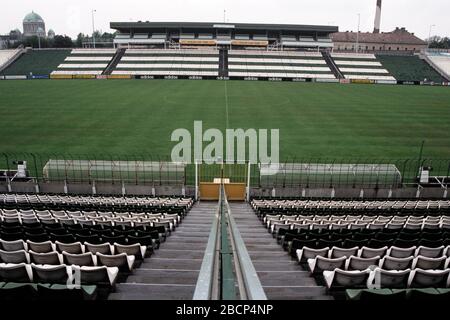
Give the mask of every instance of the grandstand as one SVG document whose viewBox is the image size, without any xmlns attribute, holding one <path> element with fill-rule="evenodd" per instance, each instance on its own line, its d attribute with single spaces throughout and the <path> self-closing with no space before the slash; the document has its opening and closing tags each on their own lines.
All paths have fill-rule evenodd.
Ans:
<svg viewBox="0 0 450 320">
<path fill-rule="evenodd" d="M 311 78 L 336 79 L 323 57 L 321 53 L 307 52 L 279 51 L 254 51 L 230 50 L 228 53 L 228 73 L 230 77 L 283 78 Z"/>
<path fill-rule="evenodd" d="M 335 63 L 346 79 L 357 80 L 369 80 L 392 81 L 396 81 L 396 80 L 383 65 L 379 62 L 374 54 L 358 54 L 332 53 L 331 55 Z"/>
<path fill-rule="evenodd" d="M 381 62 L 384 67 L 399 81 L 408 81 L 412 82 L 417 81 L 425 81 L 437 83 L 441 83 L 446 80 L 438 73 L 426 62 L 417 56 L 404 56 L 382 55 L 376 55 L 377 60 Z"/>
<path fill-rule="evenodd" d="M 56 50 L 50 49 L 48 50 L 29 50 L 25 53 L 13 64 L 2 72 L 2 74 L 9 75 L 33 75 L 37 76 L 40 75 L 47 76 L 56 69 L 57 69 L 58 65 L 62 63 L 66 57 L 70 54 L 70 50 L 60 49 L 62 50 Z"/>
<path fill-rule="evenodd" d="M 130 75 L 153 76 L 190 76 L 215 77 L 219 76 L 219 50 L 166 50 L 162 49 L 158 50 L 144 49 L 127 49 L 115 68 L 112 72 L 113 75 Z"/>
<path fill-rule="evenodd" d="M 63 75 L 90 76 L 101 75 L 105 70 L 110 62 L 113 58 L 116 52 L 114 49 L 73 49 L 69 55 L 64 60 L 51 74 L 60 76 Z"/>
<path fill-rule="evenodd" d="M 450 53 L 446 52 L 438 52 L 428 51 L 426 52 L 425 53 L 425 58 L 431 66 L 445 78 L 450 81 Z"/>
<path fill-rule="evenodd" d="M 0 71 L 6 67 L 7 67 L 10 62 L 18 55 L 19 55 L 21 50 L 20 49 L 17 49 L 13 50 L 0 50 Z"/>
</svg>

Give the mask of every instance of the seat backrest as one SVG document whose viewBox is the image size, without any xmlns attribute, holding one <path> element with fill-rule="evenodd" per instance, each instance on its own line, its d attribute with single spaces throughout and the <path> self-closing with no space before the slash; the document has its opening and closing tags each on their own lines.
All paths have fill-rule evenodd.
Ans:
<svg viewBox="0 0 450 320">
<path fill-rule="evenodd" d="M 378 256 L 383 257 L 386 253 L 388 249 L 387 245 L 386 247 L 378 248 L 362 247 L 361 251 L 360 252 L 360 256 L 363 258 L 370 258 Z"/>
<path fill-rule="evenodd" d="M 39 265 L 31 264 L 33 272 L 33 278 L 35 282 L 48 283 L 66 284 L 69 278 L 69 274 L 68 274 L 66 265 L 58 265 L 54 266 L 44 265 Z"/>
<path fill-rule="evenodd" d="M 371 267 L 379 265 L 380 257 L 381 256 L 377 256 L 368 258 L 363 258 L 354 256 L 350 256 L 346 262 L 346 270 L 365 270 Z"/>
<path fill-rule="evenodd" d="M 408 283 L 408 278 L 410 274 L 410 269 L 402 270 L 387 270 L 376 268 L 371 274 L 369 281 L 371 285 L 374 285 L 377 289 L 377 287 L 384 288 L 406 288 Z"/>
<path fill-rule="evenodd" d="M 0 262 L 7 263 L 19 264 L 20 263 L 29 263 L 29 259 L 25 250 L 11 251 L 6 251 L 0 250 Z"/>
<path fill-rule="evenodd" d="M 27 242 L 29 249 L 37 253 L 45 253 L 53 251 L 53 249 L 52 242 L 48 241 L 42 242 L 33 242 L 29 240 Z"/>
<path fill-rule="evenodd" d="M 68 253 L 74 254 L 78 254 L 82 253 L 82 246 L 80 242 L 71 243 L 71 244 L 62 243 L 58 241 L 55 242 L 56 246 L 56 249 L 60 252 L 62 253 L 64 251 Z"/>
<path fill-rule="evenodd" d="M 414 256 L 415 250 L 416 252 L 416 248 L 415 246 L 408 248 L 401 248 L 393 246 L 393 248 L 392 246 L 388 252 L 388 255 L 392 257 L 399 258 L 405 258 L 410 256 Z"/>
<path fill-rule="evenodd" d="M 26 243 L 22 240 L 9 241 L 1 240 L 0 238 L 0 248 L 1 248 L 6 251 L 15 251 L 22 250 L 26 249 Z"/>
<path fill-rule="evenodd" d="M 356 255 L 359 249 L 358 247 L 348 248 L 332 247 L 331 251 L 330 252 L 330 258 L 339 258 L 344 256 L 348 257 Z"/>
<path fill-rule="evenodd" d="M 385 256 L 381 261 L 380 263 L 380 267 L 386 270 L 404 270 L 410 268 L 412 264 L 413 258 L 414 260 L 413 256 L 411 256 L 403 258 L 397 258 L 389 256 Z"/>
<path fill-rule="evenodd" d="M 27 270 L 27 266 L 25 263 L 15 264 L 8 264 L 0 263 L 0 280 L 8 282 L 12 282 L 25 283 L 31 282 L 31 276 L 30 278 L 31 273 L 30 270 Z"/>
<path fill-rule="evenodd" d="M 445 262 L 446 264 L 447 257 L 443 256 L 436 258 L 432 258 L 421 256 L 419 256 L 414 259 L 412 267 L 413 269 L 417 268 L 427 270 L 436 270 L 443 269 L 445 266 Z"/>
<path fill-rule="evenodd" d="M 85 244 L 86 251 L 88 251 L 94 254 L 99 253 L 105 254 L 109 255 L 112 254 L 111 249 L 111 247 L 109 243 L 105 243 L 97 245 L 91 244 L 87 242 Z"/>
<path fill-rule="evenodd" d="M 409 278 L 409 284 L 408 282 L 409 287 L 414 288 L 428 288 L 432 287 L 437 288 L 445 288 L 447 285 L 450 269 L 442 270 L 428 270 L 416 269 L 412 271 L 411 270 L 411 274 Z"/>
<path fill-rule="evenodd" d="M 94 255 L 90 252 L 78 254 L 72 254 L 64 251 L 62 254 L 63 254 L 63 259 L 65 264 L 69 265 L 86 266 L 95 266 Z"/>
<path fill-rule="evenodd" d="M 30 250 L 29 252 L 31 261 L 33 263 L 42 265 L 46 264 L 49 265 L 60 265 L 61 261 L 57 252 L 40 253 L 36 253 L 36 252 Z"/>
</svg>

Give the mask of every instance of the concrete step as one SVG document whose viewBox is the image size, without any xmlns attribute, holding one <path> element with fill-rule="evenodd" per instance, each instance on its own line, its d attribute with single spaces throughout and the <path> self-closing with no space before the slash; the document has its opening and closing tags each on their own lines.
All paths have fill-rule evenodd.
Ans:
<svg viewBox="0 0 450 320">
<path fill-rule="evenodd" d="M 182 259 L 164 258 L 152 257 L 148 262 L 142 265 L 138 270 L 145 269 L 171 269 L 196 270 L 200 270 L 202 262 L 202 259 Z"/>
<path fill-rule="evenodd" d="M 121 284 L 117 286 L 116 292 L 109 295 L 108 299 L 111 300 L 191 300 L 195 290 L 195 285 L 165 285 L 143 284 Z"/>
<path fill-rule="evenodd" d="M 140 283 L 163 284 L 184 284 L 194 285 L 196 284 L 199 272 L 197 271 L 189 271 L 187 270 L 179 271 L 167 269 L 149 269 L 141 270 L 137 269 L 134 274 L 129 276 L 126 283 Z"/>
<path fill-rule="evenodd" d="M 171 258 L 190 259 L 203 259 L 204 254 L 204 250 L 181 250 L 165 249 L 161 249 L 154 254 L 154 257 L 163 258 Z"/>
<path fill-rule="evenodd" d="M 310 277 L 310 273 L 305 271 L 290 271 L 292 272 L 284 271 L 266 271 L 264 272 L 257 272 L 258 275 L 263 286 L 315 286 L 317 285 L 314 278 Z"/>
</svg>

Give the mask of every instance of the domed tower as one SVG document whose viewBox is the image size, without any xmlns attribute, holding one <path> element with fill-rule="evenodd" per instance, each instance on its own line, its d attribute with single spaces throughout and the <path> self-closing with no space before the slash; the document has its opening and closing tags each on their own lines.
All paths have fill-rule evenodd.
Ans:
<svg viewBox="0 0 450 320">
<path fill-rule="evenodd" d="M 23 21 L 23 28 L 24 32 L 23 33 L 24 37 L 38 36 L 42 37 L 46 37 L 45 27 L 45 23 L 41 16 L 36 13 L 32 12 L 25 16 L 25 17 Z"/>
<path fill-rule="evenodd" d="M 51 28 L 48 32 L 48 37 L 49 39 L 53 39 L 55 37 L 55 33 Z"/>
</svg>

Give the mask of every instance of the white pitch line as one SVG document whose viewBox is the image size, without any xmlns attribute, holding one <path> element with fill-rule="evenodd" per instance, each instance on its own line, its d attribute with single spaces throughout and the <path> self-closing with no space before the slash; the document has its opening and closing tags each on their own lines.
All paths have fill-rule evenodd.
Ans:
<svg viewBox="0 0 450 320">
<path fill-rule="evenodd" d="M 225 100 L 226 116 L 226 129 L 230 128 L 229 127 L 229 110 L 228 97 L 227 82 L 229 81 L 224 80 L 225 88 Z"/>
</svg>

